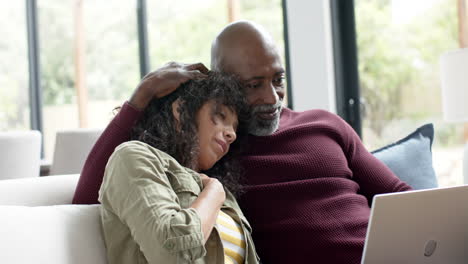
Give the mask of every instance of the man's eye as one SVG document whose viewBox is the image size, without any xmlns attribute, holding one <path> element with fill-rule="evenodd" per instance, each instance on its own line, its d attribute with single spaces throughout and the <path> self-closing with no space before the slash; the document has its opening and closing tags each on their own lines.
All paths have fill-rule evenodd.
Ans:
<svg viewBox="0 0 468 264">
<path fill-rule="evenodd" d="M 250 83 L 252 84 L 248 84 L 247 87 L 250 89 L 256 89 L 260 87 L 261 87 L 261 83 Z"/>
<path fill-rule="evenodd" d="M 274 84 L 277 85 L 283 85 L 284 83 L 285 78 L 286 77 L 282 76 L 280 77 L 279 77 L 273 80 Z"/>
</svg>

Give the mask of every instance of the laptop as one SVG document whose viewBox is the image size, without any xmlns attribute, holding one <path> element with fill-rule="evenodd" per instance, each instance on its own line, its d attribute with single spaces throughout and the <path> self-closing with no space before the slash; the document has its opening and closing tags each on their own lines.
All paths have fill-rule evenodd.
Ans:
<svg viewBox="0 0 468 264">
<path fill-rule="evenodd" d="M 374 196 L 361 264 L 409 263 L 413 264 L 426 263 L 449 264 L 468 263 L 468 185 L 454 187 L 422 190 L 378 195 Z"/>
</svg>

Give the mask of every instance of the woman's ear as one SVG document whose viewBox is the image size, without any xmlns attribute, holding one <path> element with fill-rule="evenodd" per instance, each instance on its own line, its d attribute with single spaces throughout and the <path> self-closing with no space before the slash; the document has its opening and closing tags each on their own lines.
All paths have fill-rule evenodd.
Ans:
<svg viewBox="0 0 468 264">
<path fill-rule="evenodd" d="M 180 98 L 176 99 L 172 104 L 172 112 L 177 124 L 179 124 L 180 120 L 180 115 L 179 110 L 178 110 L 181 103 L 181 102 Z"/>
</svg>

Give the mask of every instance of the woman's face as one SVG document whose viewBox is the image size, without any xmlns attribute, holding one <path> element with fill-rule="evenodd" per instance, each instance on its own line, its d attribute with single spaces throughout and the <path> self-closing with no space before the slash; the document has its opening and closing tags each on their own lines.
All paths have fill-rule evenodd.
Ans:
<svg viewBox="0 0 468 264">
<path fill-rule="evenodd" d="M 198 168 L 200 171 L 209 169 L 229 151 L 230 144 L 234 142 L 236 138 L 236 133 L 238 122 L 238 118 L 235 112 L 223 105 L 217 104 L 213 99 L 204 104 L 198 112 L 196 117 L 198 125 L 199 151 L 198 164 Z"/>
</svg>

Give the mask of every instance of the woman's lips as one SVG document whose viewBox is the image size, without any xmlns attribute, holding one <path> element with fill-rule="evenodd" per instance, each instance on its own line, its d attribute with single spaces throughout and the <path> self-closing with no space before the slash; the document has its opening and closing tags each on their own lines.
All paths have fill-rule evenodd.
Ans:
<svg viewBox="0 0 468 264">
<path fill-rule="evenodd" d="M 272 111 L 262 112 L 257 112 L 256 115 L 260 117 L 262 119 L 271 120 L 276 118 L 279 113 L 279 108 L 276 109 Z"/>
<path fill-rule="evenodd" d="M 227 152 L 228 148 L 227 143 L 224 142 L 224 141 L 217 139 L 216 138 L 216 142 L 220 145 L 223 155 Z"/>
</svg>

